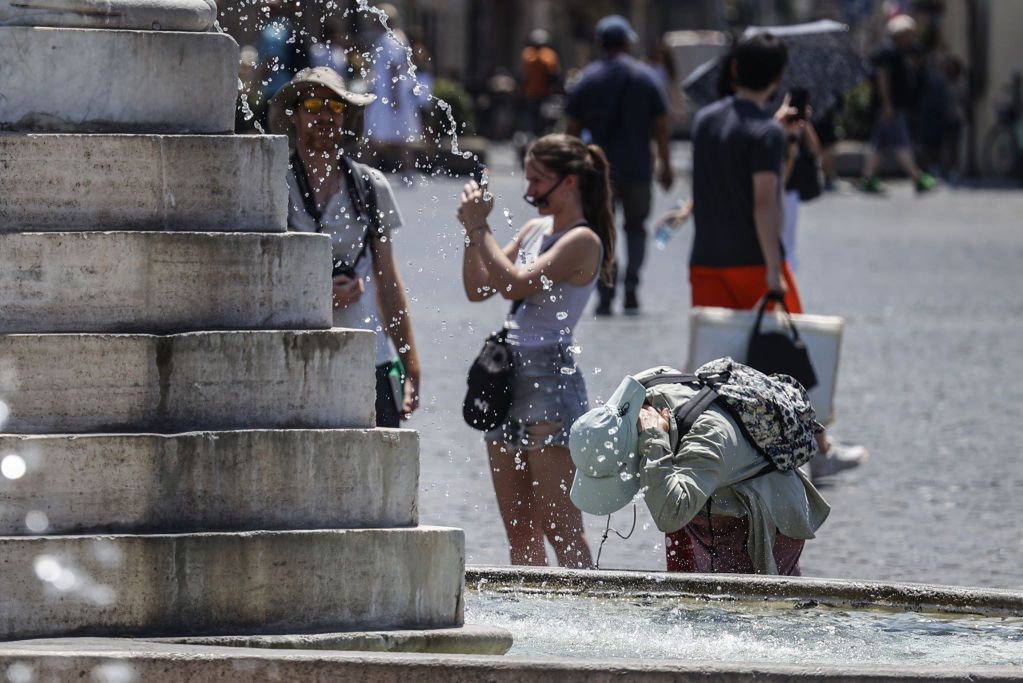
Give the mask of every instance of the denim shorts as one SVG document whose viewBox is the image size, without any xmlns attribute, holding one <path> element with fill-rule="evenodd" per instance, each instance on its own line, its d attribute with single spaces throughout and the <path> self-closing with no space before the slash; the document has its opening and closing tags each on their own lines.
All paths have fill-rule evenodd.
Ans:
<svg viewBox="0 0 1023 683">
<path fill-rule="evenodd" d="M 589 409 L 585 383 L 568 344 L 558 343 L 536 347 L 511 346 L 514 364 L 514 374 L 512 382 L 512 400 L 509 414 L 504 423 L 486 433 L 486 441 L 510 443 L 518 450 L 534 450 L 549 446 L 567 447 L 570 428 L 574 421 Z M 531 432 L 528 426 L 545 422 L 555 423 L 548 428 Z"/>
</svg>

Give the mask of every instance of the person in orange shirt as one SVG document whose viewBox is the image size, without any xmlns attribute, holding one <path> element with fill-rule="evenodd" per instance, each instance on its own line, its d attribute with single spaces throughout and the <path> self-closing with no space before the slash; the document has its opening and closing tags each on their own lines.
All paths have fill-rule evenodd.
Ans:
<svg viewBox="0 0 1023 683">
<path fill-rule="evenodd" d="M 537 29 L 530 34 L 529 42 L 522 52 L 521 60 L 522 78 L 521 88 L 522 102 L 522 128 L 538 137 L 546 133 L 546 127 L 541 110 L 543 103 L 554 93 L 560 78 L 560 61 L 557 53 L 550 45 L 550 36 L 545 30 Z"/>
</svg>

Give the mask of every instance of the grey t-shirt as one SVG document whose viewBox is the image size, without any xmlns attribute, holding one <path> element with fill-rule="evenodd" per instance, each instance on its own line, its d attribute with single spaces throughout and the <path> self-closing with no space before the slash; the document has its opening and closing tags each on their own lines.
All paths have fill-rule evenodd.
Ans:
<svg viewBox="0 0 1023 683">
<path fill-rule="evenodd" d="M 785 135 L 781 126 L 770 113 L 748 100 L 727 97 L 705 107 L 696 114 L 692 132 L 694 237 L 690 265 L 714 267 L 755 266 L 765 264 L 757 235 L 754 214 L 753 174 L 767 171 L 781 175 L 785 146 Z"/>
<path fill-rule="evenodd" d="M 390 342 L 380 323 L 376 300 L 374 271 L 372 267 L 372 249 L 368 249 L 355 266 L 356 274 L 365 281 L 365 290 L 359 300 L 347 307 L 334 309 L 333 326 L 370 330 L 376 332 L 376 364 L 386 363 L 394 357 Z M 347 188 L 343 186 L 328 202 L 321 219 L 324 233 L 329 234 L 332 240 L 334 260 L 342 259 L 349 264 L 354 262 L 367 236 L 366 223 L 353 209 Z M 369 179 L 376 191 L 377 204 L 385 239 L 389 239 L 403 224 L 391 187 L 383 174 L 376 169 L 369 169 Z M 293 173 L 288 172 L 289 197 L 288 225 L 290 230 L 317 233 L 317 225 L 305 210 L 302 196 Z"/>
</svg>

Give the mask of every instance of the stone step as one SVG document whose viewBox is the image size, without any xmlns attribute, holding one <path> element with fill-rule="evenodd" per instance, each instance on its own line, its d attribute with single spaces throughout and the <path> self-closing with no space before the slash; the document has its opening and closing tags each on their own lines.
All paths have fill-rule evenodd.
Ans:
<svg viewBox="0 0 1023 683">
<path fill-rule="evenodd" d="M 334 329 L 321 331 L 266 331 L 198 332 L 162 336 L 135 334 L 0 334 L 0 398 L 10 409 L 5 432 L 32 434 L 105 432 L 172 432 L 243 429 L 372 427 L 375 423 L 374 334 L 363 330 Z"/>
<path fill-rule="evenodd" d="M 310 233 L 264 234 L 104 232 L 100 233 L 34 233 L 0 234 L 0 301 L 5 302 L 0 322 L 0 333 L 91 332 L 133 332 L 166 333 L 194 330 L 239 329 L 328 329 L 332 323 L 330 284 L 331 254 L 329 237 Z"/>
<path fill-rule="evenodd" d="M 360 631 L 287 635 L 225 636 L 207 636 L 164 638 L 147 638 L 142 642 L 150 642 L 219 647 L 302 650 L 314 650 L 451 654 L 504 655 L 514 643 L 511 633 L 500 627 L 467 624 L 461 627 L 436 629 L 378 631 L 372 632 Z"/>
<path fill-rule="evenodd" d="M 433 527 L 382 529 L 220 533 L 138 536 L 0 537 L 0 584 L 4 589 L 0 623 L 0 640 L 69 635 L 239 635 L 364 630 L 435 628 L 461 626 L 463 618 L 464 539 L 461 530 Z"/>
<path fill-rule="evenodd" d="M 205 33 L 24 27 L 0 27 L 0 130 L 52 132 L 221 133 L 234 131 L 236 94 L 238 89 L 238 46 L 227 33 Z"/>
<path fill-rule="evenodd" d="M 160 435 L 144 434 L 61 436 L 0 436 L 0 458 L 15 456 L 25 465 L 25 474 L 16 479 L 0 478 L 0 535 L 104 533 L 181 533 L 203 531 L 280 530 L 415 526 L 418 522 L 418 433 L 406 430 L 374 429 L 370 430 L 253 430 Z"/>
<path fill-rule="evenodd" d="M 287 227 L 287 144 L 284 136 L 200 135 L 66 135 L 0 135 L 0 232 L 111 230 L 157 230 L 283 232 Z"/>
</svg>

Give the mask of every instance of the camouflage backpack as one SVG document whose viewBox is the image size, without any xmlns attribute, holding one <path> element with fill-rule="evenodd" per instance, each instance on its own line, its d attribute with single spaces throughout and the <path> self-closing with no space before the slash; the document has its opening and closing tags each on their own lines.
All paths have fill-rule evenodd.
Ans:
<svg viewBox="0 0 1023 683">
<path fill-rule="evenodd" d="M 665 373 L 655 375 L 642 382 L 647 389 L 662 384 L 685 384 L 698 388 L 697 393 L 677 410 L 675 416 L 680 440 L 686 435 L 702 412 L 715 403 L 733 418 L 745 437 L 770 463 L 755 476 L 775 470 L 786 471 L 792 470 L 809 461 L 819 450 L 814 436 L 825 429 L 817 420 L 804 388 L 792 377 L 782 374 L 766 375 L 727 357 L 712 361 L 702 366 L 692 375 Z"/>
</svg>

